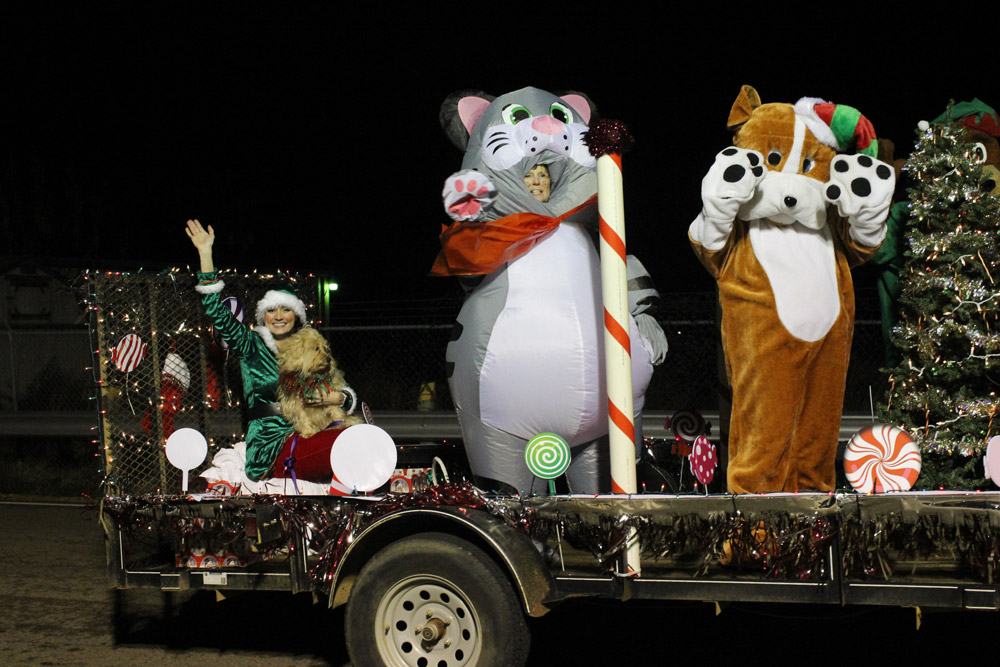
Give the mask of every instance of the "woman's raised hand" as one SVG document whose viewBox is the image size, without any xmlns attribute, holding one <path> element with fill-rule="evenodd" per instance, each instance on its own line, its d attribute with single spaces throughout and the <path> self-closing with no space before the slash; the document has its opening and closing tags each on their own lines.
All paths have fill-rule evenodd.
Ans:
<svg viewBox="0 0 1000 667">
<path fill-rule="evenodd" d="M 212 256 L 212 248 L 215 237 L 214 230 L 210 224 L 206 230 L 197 219 L 193 220 L 188 220 L 185 231 L 198 251 L 201 262 L 201 271 L 207 273 L 214 271 L 214 264 Z"/>
<path fill-rule="evenodd" d="M 206 231 L 198 220 L 188 220 L 186 230 L 185 230 L 195 247 L 200 250 L 206 247 L 210 249 L 214 241 L 215 236 L 213 228 L 209 225 Z"/>
</svg>

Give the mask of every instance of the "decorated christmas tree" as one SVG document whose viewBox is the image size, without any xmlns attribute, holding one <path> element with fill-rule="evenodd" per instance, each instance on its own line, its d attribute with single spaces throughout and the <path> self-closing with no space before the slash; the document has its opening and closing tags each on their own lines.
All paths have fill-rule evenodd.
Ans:
<svg viewBox="0 0 1000 667">
<path fill-rule="evenodd" d="M 1000 229 L 1000 200 L 983 191 L 983 155 L 960 124 L 951 120 L 955 112 L 951 105 L 943 118 L 918 130 L 918 141 L 904 168 L 910 180 L 909 217 L 903 229 L 904 264 L 900 277 L 899 320 L 892 334 L 892 343 L 897 347 L 899 363 L 890 370 L 888 397 L 882 418 L 907 430 L 917 442 L 923 454 L 923 469 L 915 488 L 970 488 L 990 486 L 983 473 L 982 454 L 990 437 L 999 434 L 1000 378 L 1000 257 L 997 246 Z"/>
</svg>

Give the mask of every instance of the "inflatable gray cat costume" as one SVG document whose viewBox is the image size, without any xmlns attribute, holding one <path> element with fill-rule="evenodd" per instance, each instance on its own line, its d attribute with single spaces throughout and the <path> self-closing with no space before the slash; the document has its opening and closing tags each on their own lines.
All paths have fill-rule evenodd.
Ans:
<svg viewBox="0 0 1000 667">
<path fill-rule="evenodd" d="M 524 493 L 531 491 L 533 479 L 524 462 L 524 444 L 542 431 L 560 434 L 570 444 L 573 460 L 566 476 L 574 493 L 594 493 L 610 489 L 607 455 L 607 398 L 603 374 L 603 312 L 598 254 L 591 233 L 597 222 L 595 162 L 583 141 L 592 110 L 589 99 L 579 94 L 556 95 L 534 88 L 526 88 L 494 98 L 468 90 L 450 96 L 442 106 L 441 122 L 452 141 L 465 152 L 462 170 L 447 180 L 443 194 L 446 210 L 458 223 L 441 236 L 445 248 L 432 274 L 459 276 L 471 289 L 458 317 L 456 335 L 446 351 L 450 385 L 473 474 L 505 483 Z M 630 304 L 641 325 L 631 318 L 633 389 L 638 434 L 642 433 L 638 417 L 654 364 L 662 361 L 667 342 L 655 320 L 646 313 L 658 296 L 640 263 L 629 257 Z M 437 271 L 448 251 L 447 237 L 452 230 L 467 232 L 513 220 L 523 224 L 530 238 L 511 252 L 498 254 L 493 264 L 462 263 Z M 524 175 L 538 164 L 547 166 L 551 180 L 551 196 L 544 202 L 533 197 L 525 186 Z M 469 246 L 487 245 L 498 235 L 485 233 Z"/>
</svg>

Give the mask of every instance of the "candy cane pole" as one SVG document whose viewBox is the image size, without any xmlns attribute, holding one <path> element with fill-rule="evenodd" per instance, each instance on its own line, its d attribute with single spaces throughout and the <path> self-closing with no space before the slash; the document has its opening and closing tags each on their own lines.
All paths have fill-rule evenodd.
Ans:
<svg viewBox="0 0 1000 667">
<path fill-rule="evenodd" d="M 612 487 L 613 493 L 632 494 L 637 492 L 628 302 L 627 294 L 626 259 L 621 154 L 631 146 L 632 138 L 622 124 L 615 121 L 601 120 L 588 131 L 587 142 L 591 153 L 597 157 L 598 203 L 600 222 L 602 282 L 605 330 L 605 361 L 608 402 L 610 452 Z M 633 528 L 628 537 L 629 543 L 626 553 L 626 562 L 629 574 L 639 575 L 639 544 Z"/>
</svg>

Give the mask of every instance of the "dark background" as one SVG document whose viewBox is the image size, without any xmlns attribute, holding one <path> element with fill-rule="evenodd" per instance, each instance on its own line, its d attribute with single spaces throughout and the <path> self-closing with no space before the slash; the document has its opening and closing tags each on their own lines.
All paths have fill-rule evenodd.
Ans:
<svg viewBox="0 0 1000 667">
<path fill-rule="evenodd" d="M 425 276 L 438 249 L 443 179 L 460 166 L 461 156 L 442 134 L 437 119 L 440 102 L 455 89 L 473 87 L 496 95 L 525 86 L 586 92 L 604 116 L 627 122 L 638 143 L 625 159 L 627 242 L 666 293 L 711 289 L 711 279 L 692 260 L 685 229 L 700 207 L 699 182 L 717 152 L 730 141 L 724 123 L 741 84 L 755 85 L 765 102 L 816 96 L 857 107 L 905 154 L 912 145 L 916 121 L 941 114 L 950 98 L 1000 104 L 990 61 L 979 59 L 985 33 L 948 15 L 920 16 L 924 34 L 902 27 L 899 14 L 883 19 L 826 6 L 812 15 L 800 5 L 791 16 L 772 10 L 687 7 L 684 19 L 660 9 L 630 12 L 612 6 L 448 5 L 402 10 L 382 4 L 244 3 L 148 3 L 140 7 L 89 4 L 36 4 L 4 8 L 0 44 L 4 118 L 0 123 L 0 256 L 42 258 L 45 262 L 88 268 L 156 269 L 193 263 L 197 258 L 181 229 L 186 218 L 197 217 L 217 230 L 219 266 L 320 272 L 339 280 L 343 300 L 409 298 L 455 293 L 454 281 Z"/>
</svg>

